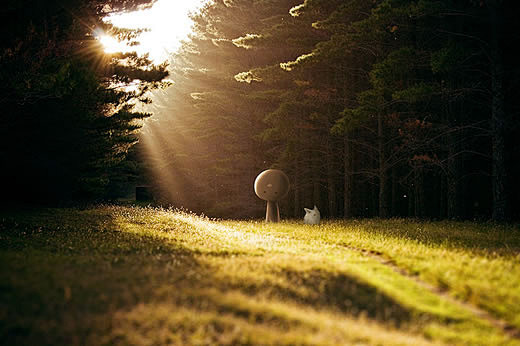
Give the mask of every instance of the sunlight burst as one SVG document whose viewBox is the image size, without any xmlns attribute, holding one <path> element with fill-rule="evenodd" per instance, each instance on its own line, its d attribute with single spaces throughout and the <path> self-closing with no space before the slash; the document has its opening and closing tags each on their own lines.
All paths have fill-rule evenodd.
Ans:
<svg viewBox="0 0 520 346">
<path fill-rule="evenodd" d="M 134 12 L 112 15 L 105 18 L 105 21 L 112 24 L 116 27 L 130 29 L 148 29 L 138 37 L 139 45 L 131 47 L 107 35 L 101 36 L 99 39 L 107 53 L 135 51 L 139 54 L 149 54 L 150 59 L 155 63 L 161 63 L 167 60 L 168 56 L 179 48 L 182 40 L 186 39 L 191 30 L 192 22 L 188 14 L 204 4 L 207 0 L 174 1 L 168 0 L 158 0 L 151 8 Z"/>
<path fill-rule="evenodd" d="M 102 45 L 105 52 L 110 54 L 120 52 L 126 52 L 132 47 L 130 47 L 122 42 L 119 41 L 115 38 L 109 35 L 105 34 L 101 34 L 98 38 L 99 41 Z"/>
</svg>

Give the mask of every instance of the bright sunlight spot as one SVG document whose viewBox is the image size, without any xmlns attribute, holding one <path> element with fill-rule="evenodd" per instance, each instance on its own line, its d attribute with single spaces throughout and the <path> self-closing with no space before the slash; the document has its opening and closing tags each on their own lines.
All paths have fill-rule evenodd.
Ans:
<svg viewBox="0 0 520 346">
<path fill-rule="evenodd" d="M 189 13 L 194 11 L 208 0 L 186 0 L 182 1 L 164 0 L 158 0 L 151 8 L 139 11 L 105 17 L 105 21 L 111 23 L 117 27 L 129 29 L 148 29 L 139 36 L 138 41 L 141 43 L 137 46 L 130 47 L 114 38 L 106 35 L 99 36 L 99 39 L 107 53 L 135 51 L 139 54 L 149 54 L 150 59 L 157 64 L 164 62 L 168 57 L 168 55 L 178 49 L 182 40 L 185 39 L 191 30 L 192 22 L 189 17 Z"/>
<path fill-rule="evenodd" d="M 113 37 L 105 34 L 101 34 L 98 38 L 100 42 L 103 46 L 106 53 L 126 52 L 132 47 L 130 47 L 119 41 Z"/>
</svg>

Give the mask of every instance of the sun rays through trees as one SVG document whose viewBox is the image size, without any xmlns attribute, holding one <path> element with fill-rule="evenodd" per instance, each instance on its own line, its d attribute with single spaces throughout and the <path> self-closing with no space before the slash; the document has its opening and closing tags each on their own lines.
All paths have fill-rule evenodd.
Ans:
<svg viewBox="0 0 520 346">
<path fill-rule="evenodd" d="M 513 178 L 520 170 L 513 154 L 518 146 L 518 106 L 514 95 L 519 81 L 513 50 L 518 41 L 511 3 L 499 1 L 472 2 L 457 4 L 447 1 L 304 1 L 211 1 L 193 16 L 195 30 L 170 61 L 174 85 L 159 98 L 160 108 L 143 141 L 160 146 L 160 150 L 151 155 L 163 201 L 220 216 L 259 216 L 261 208 L 250 187 L 256 174 L 269 167 L 281 168 L 289 174 L 292 186 L 289 198 L 281 205 L 284 215 L 302 217 L 304 206 L 317 204 L 327 217 L 405 217 L 501 219 L 519 214 L 516 202 L 519 186 Z"/>
<path fill-rule="evenodd" d="M 166 65 L 153 66 L 150 60 L 131 52 L 106 54 L 96 36 L 96 30 L 110 31 L 111 27 L 101 21 L 108 11 L 133 10 L 147 1 L 115 1 L 103 2 L 78 0 L 70 2 L 59 1 L 27 3 L 21 2 L 2 8 L 2 25 L 9 29 L 10 35 L 2 40 L 2 54 L 0 58 L 2 85 L 2 112 L 1 141 L 2 181 L 8 182 L 3 201 L 7 203 L 66 203 L 72 201 L 107 198 L 128 183 L 132 168 L 125 159 L 130 149 L 138 140 L 136 134 L 142 123 L 150 114 L 136 111 L 135 104 L 148 102 L 147 91 L 161 86 L 163 79 L 167 76 Z M 139 81 L 132 90 L 126 88 Z"/>
</svg>

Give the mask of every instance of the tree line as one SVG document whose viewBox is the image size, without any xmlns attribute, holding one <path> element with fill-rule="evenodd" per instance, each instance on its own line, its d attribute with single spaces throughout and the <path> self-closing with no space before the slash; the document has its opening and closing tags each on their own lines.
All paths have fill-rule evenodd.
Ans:
<svg viewBox="0 0 520 346">
<path fill-rule="evenodd" d="M 2 113 L 0 129 L 2 200 L 2 206 L 25 204 L 64 204 L 113 198 L 126 189 L 128 182 L 139 174 L 139 163 L 130 159 L 133 145 L 138 141 L 137 132 L 143 120 L 152 114 L 136 111 L 136 104 L 150 102 L 146 92 L 164 85 L 162 81 L 167 74 L 166 65 L 153 66 L 147 58 L 134 53 L 106 54 L 96 36 L 106 33 L 127 41 L 135 41 L 138 32 L 115 28 L 102 20 L 112 12 L 131 11 L 141 6 L 149 6 L 151 1 L 135 0 L 58 0 L 44 1 L 12 0 L 2 4 L 0 11 L 2 32 L 0 58 L 0 108 Z M 140 80 L 138 89 L 129 92 L 125 87 Z"/>
<path fill-rule="evenodd" d="M 132 53 L 105 54 L 95 34 L 104 31 L 135 44 L 140 32 L 114 28 L 101 19 L 110 13 L 133 10 L 152 3 L 146 0 L 9 1 L 0 11 L 2 29 L 0 64 L 2 121 L 0 129 L 3 193 L 2 203 L 64 203 L 81 200 L 108 200 L 126 193 L 139 178 L 156 187 L 159 201 L 222 217 L 259 217 L 265 206 L 254 194 L 252 184 L 257 174 L 268 168 L 281 168 L 291 177 L 291 191 L 281 208 L 285 216 L 302 217 L 303 207 L 317 205 L 326 217 L 403 217 L 507 219 L 519 217 L 518 152 L 520 148 L 517 93 L 519 81 L 518 55 L 519 31 L 514 16 L 517 6 L 509 0 L 458 1 L 438 0 L 349 0 L 214 0 L 193 15 L 194 32 L 167 65 L 155 66 L 146 58 Z M 151 103 L 149 91 L 154 90 L 153 116 L 135 105 Z M 160 92 L 168 72 L 175 84 Z M 138 81 L 140 86 L 132 92 L 125 87 Z"/>
<path fill-rule="evenodd" d="M 170 62 L 173 87 L 156 95 L 155 115 L 141 134 L 140 156 L 149 163 L 149 171 L 162 201 L 217 216 L 238 217 L 262 216 L 263 203 L 254 196 L 252 185 L 257 174 L 268 168 L 281 168 L 291 177 L 291 192 L 282 207 L 282 213 L 290 217 L 302 217 L 304 206 L 317 205 L 326 217 L 383 217 L 470 218 L 504 220 L 519 213 L 518 155 L 519 139 L 517 90 L 520 70 L 517 65 L 519 36 L 513 1 L 397 0 L 282 0 L 214 0 L 193 15 L 194 32 Z"/>
</svg>

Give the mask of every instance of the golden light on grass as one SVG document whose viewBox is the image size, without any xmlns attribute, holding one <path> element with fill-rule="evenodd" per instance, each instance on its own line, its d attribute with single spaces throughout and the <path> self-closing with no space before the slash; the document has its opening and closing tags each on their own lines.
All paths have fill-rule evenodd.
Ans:
<svg viewBox="0 0 520 346">
<path fill-rule="evenodd" d="M 328 220 L 317 226 L 305 225 L 299 220 L 270 224 L 252 221 L 220 221 L 173 209 L 129 207 L 104 205 L 86 209 L 57 209 L 0 214 L 0 226 L 8 226 L 10 231 L 2 235 L 6 248 L 0 248 L 0 265 L 9 299 L 2 300 L 12 318 L 5 320 L 5 330 L 17 331 L 24 327 L 30 334 L 6 333 L 5 344 L 58 344 L 74 335 L 86 335 L 86 344 L 159 344 L 366 345 L 517 345 L 518 338 L 508 331 L 518 331 L 520 270 L 518 252 L 520 240 L 518 227 L 487 224 L 398 220 Z M 508 322 L 508 329 L 493 320 Z M 478 310 L 486 311 L 490 317 L 484 317 Z M 73 270 L 80 263 L 82 271 Z"/>
</svg>

